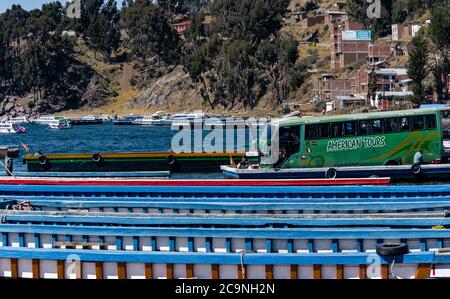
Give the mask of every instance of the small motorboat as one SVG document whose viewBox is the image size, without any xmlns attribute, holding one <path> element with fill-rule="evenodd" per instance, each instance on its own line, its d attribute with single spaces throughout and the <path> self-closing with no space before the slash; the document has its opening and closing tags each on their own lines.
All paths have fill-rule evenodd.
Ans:
<svg viewBox="0 0 450 299">
<path fill-rule="evenodd" d="M 3 122 L 5 123 L 0 123 L 0 134 L 11 134 L 22 133 L 26 133 L 26 129 L 18 124 L 17 123 Z"/>
<path fill-rule="evenodd" d="M 127 125 L 134 125 L 134 122 L 140 118 L 138 116 L 130 115 L 122 118 L 119 118 L 113 121 L 113 124 L 116 125 L 120 126 Z"/>
<path fill-rule="evenodd" d="M 33 120 L 33 122 L 37 124 L 48 125 L 51 123 L 55 122 L 59 120 L 68 120 L 64 117 L 56 116 L 41 116 L 38 118 Z"/>
<path fill-rule="evenodd" d="M 133 125 L 162 126 L 170 126 L 171 124 L 170 116 L 162 111 L 159 111 L 154 114 L 150 116 L 144 116 L 143 118 L 139 118 L 134 121 L 133 120 Z"/>
<path fill-rule="evenodd" d="M 48 125 L 50 129 L 60 130 L 61 129 L 67 129 L 71 128 L 71 125 L 69 121 L 60 119 L 49 123 Z"/>
<path fill-rule="evenodd" d="M 108 122 L 112 120 L 112 117 L 108 115 L 103 115 L 99 118 L 104 122 Z"/>
</svg>

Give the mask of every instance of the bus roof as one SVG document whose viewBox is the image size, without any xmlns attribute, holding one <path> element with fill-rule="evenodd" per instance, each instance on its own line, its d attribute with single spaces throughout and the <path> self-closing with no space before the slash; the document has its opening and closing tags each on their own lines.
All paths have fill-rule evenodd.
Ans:
<svg viewBox="0 0 450 299">
<path fill-rule="evenodd" d="M 314 124 L 332 122 L 337 122 L 342 121 L 364 119 L 373 119 L 382 118 L 403 116 L 418 115 L 425 113 L 435 113 L 439 111 L 439 109 L 411 109 L 409 110 L 392 111 L 384 112 L 363 113 L 357 114 L 350 114 L 340 115 L 324 116 L 308 118 L 300 118 L 296 117 L 292 118 L 282 119 L 275 120 L 274 123 L 280 126 L 285 126 L 305 124 Z"/>
</svg>

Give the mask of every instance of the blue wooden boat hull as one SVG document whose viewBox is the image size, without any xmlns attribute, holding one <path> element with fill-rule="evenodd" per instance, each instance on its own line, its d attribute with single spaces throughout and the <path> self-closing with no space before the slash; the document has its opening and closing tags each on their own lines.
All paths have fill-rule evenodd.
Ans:
<svg viewBox="0 0 450 299">
<path fill-rule="evenodd" d="M 8 186 L 0 186 L 0 231 L 0 277 L 43 278 L 93 278 L 98 279 L 125 278 L 206 278 L 234 279 L 255 278 L 305 279 L 356 278 L 413 278 L 450 277 L 450 230 L 446 229 L 450 224 L 446 211 L 450 202 L 450 185 L 400 186 L 282 187 L 200 187 Z M 378 256 L 375 245 L 385 242 L 402 242 L 408 245 L 409 253 L 395 256 Z M 35 210 L 25 211 L 10 209 L 28 200 Z"/>
<path fill-rule="evenodd" d="M 414 174 L 410 166 L 405 165 L 395 166 L 375 166 L 367 167 L 363 166 L 351 167 L 336 167 L 337 174 L 336 178 L 356 178 L 379 177 L 390 177 L 392 182 L 441 181 L 450 181 L 450 164 L 434 164 L 432 165 L 423 165 L 420 174 Z M 222 166 L 221 169 L 226 178 L 239 179 L 296 179 L 319 178 L 326 178 L 326 174 L 329 168 L 316 168 L 294 169 L 239 169 L 228 166 Z"/>
</svg>

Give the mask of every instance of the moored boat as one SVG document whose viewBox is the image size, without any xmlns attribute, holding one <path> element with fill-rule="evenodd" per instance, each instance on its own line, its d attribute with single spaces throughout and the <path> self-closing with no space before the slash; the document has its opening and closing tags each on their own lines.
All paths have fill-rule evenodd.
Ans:
<svg viewBox="0 0 450 299">
<path fill-rule="evenodd" d="M 0 185 L 0 194 L 5 200 L 0 202 L 0 259 L 0 276 L 13 278 L 152 279 L 165 278 L 170 279 L 197 278 L 212 279 L 368 279 L 450 278 L 450 238 L 448 213 L 444 209 L 448 206 L 449 186 L 353 187 L 267 187 L 263 190 L 259 187 L 139 187 L 15 186 Z M 443 202 L 440 211 L 429 211 L 435 202 Z M 410 213 L 398 213 L 389 209 L 407 209 Z M 355 213 L 348 203 L 352 203 L 360 213 Z"/>
<path fill-rule="evenodd" d="M 9 121 L 7 122 L 15 124 L 20 124 L 29 123 L 29 121 L 27 117 L 23 116 L 18 116 L 20 117 L 16 117 L 9 119 Z"/>
<path fill-rule="evenodd" d="M 60 120 L 67 120 L 65 117 L 61 116 L 41 116 L 33 120 L 33 123 L 45 125 L 48 125 L 53 122 Z"/>
<path fill-rule="evenodd" d="M 139 118 L 133 121 L 132 125 L 162 126 L 171 126 L 172 122 L 169 115 L 163 112 L 164 111 L 159 111 L 154 114 L 150 116 L 145 116 L 141 118 Z"/>
<path fill-rule="evenodd" d="M 11 134 L 26 133 L 26 129 L 16 123 L 4 122 L 5 123 L 0 123 L 0 134 Z"/>
<path fill-rule="evenodd" d="M 182 153 L 162 152 L 144 153 L 105 153 L 83 154 L 50 154 L 46 155 L 40 154 L 30 155 L 25 155 L 23 160 L 27 165 L 28 172 L 41 172 L 45 171 L 56 172 L 116 172 L 139 171 L 161 171 L 184 172 L 198 172 L 219 171 L 221 165 L 229 164 L 231 158 L 235 160 L 240 160 L 247 154 L 243 153 Z M 258 159 L 257 157 L 249 157 L 250 162 L 256 163 Z"/>
<path fill-rule="evenodd" d="M 113 122 L 114 125 L 122 126 L 127 125 L 132 125 L 135 123 L 133 122 L 139 119 L 139 117 L 138 116 L 130 115 L 122 118 L 120 118 L 114 119 Z"/>
<path fill-rule="evenodd" d="M 71 122 L 65 119 L 57 119 L 59 120 L 52 121 L 48 123 L 49 128 L 52 129 L 59 130 L 64 129 L 68 129 L 72 127 Z"/>
</svg>

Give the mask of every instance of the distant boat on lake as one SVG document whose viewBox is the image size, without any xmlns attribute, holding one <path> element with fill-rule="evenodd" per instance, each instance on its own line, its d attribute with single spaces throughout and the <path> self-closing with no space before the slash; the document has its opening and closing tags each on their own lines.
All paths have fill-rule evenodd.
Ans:
<svg viewBox="0 0 450 299">
<path fill-rule="evenodd" d="M 65 117 L 61 116 L 41 116 L 36 119 L 33 120 L 33 122 L 37 124 L 48 125 L 53 122 L 60 120 L 67 120 Z"/>
<path fill-rule="evenodd" d="M 67 129 L 71 128 L 71 124 L 70 121 L 66 120 L 62 120 L 60 119 L 49 123 L 48 125 L 50 129 L 54 129 L 58 130 L 63 129 Z"/>
<path fill-rule="evenodd" d="M 26 133 L 26 129 L 23 127 L 19 126 L 19 124 L 7 122 L 3 122 L 5 123 L 0 123 L 0 134 L 11 134 L 22 133 Z"/>
</svg>

